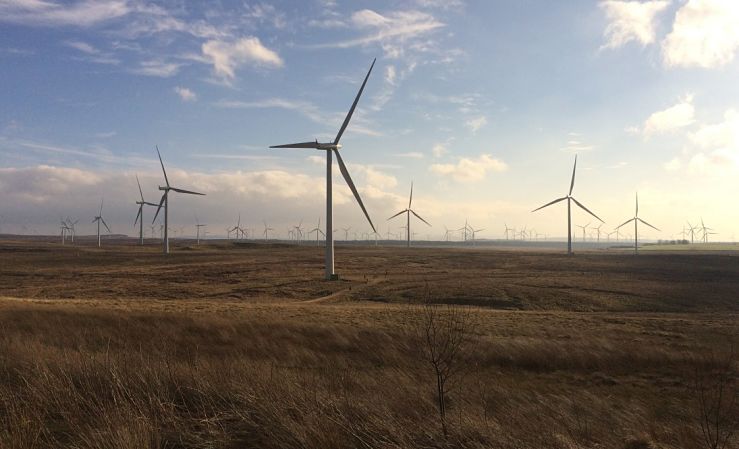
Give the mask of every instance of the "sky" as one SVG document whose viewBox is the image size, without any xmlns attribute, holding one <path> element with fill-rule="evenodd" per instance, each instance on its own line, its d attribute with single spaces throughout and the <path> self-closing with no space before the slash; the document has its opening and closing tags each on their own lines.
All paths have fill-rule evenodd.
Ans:
<svg viewBox="0 0 739 449">
<path fill-rule="evenodd" d="M 441 239 L 446 229 L 461 228 L 467 219 L 480 238 L 501 238 L 506 226 L 532 229 L 551 238 L 566 236 L 566 207 L 563 202 L 532 214 L 532 210 L 567 193 L 575 154 L 579 158 L 573 196 L 605 221 L 601 230 L 609 232 L 634 215 L 635 194 L 639 193 L 639 216 L 662 231 L 639 230 L 645 239 L 677 239 L 688 221 L 695 225 L 702 220 L 717 233 L 712 239 L 731 241 L 739 231 L 739 61 L 739 2 L 731 0 L 571 1 L 518 0 L 294 1 L 0 0 L 0 233 L 57 233 L 61 216 L 79 219 L 78 234 L 94 234 L 93 220 L 104 198 L 103 215 L 114 233 L 136 234 L 137 174 L 147 201 L 158 202 L 163 179 L 154 148 L 159 146 L 172 186 L 206 193 L 205 197 L 171 194 L 170 225 L 181 235 L 194 235 L 196 218 L 215 236 L 238 221 L 260 234 L 265 222 L 282 236 L 301 220 L 310 228 L 325 221 L 325 152 L 267 148 L 272 145 L 313 140 L 332 141 L 373 59 L 378 58 L 355 114 L 342 139 L 342 155 L 379 234 L 400 233 L 403 219 L 386 219 L 407 206 L 410 184 L 414 184 L 413 209 L 431 224 L 411 223 L 417 238 Z M 363 233 L 371 229 L 336 167 L 334 171 L 334 227 Z M 573 222 L 583 225 L 596 220 L 576 209 Z M 147 228 L 155 210 L 144 210 Z"/>
</svg>

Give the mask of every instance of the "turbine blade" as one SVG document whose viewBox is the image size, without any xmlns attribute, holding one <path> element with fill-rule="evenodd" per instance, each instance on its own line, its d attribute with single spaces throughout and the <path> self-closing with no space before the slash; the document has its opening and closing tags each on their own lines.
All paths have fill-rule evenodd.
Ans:
<svg viewBox="0 0 739 449">
<path fill-rule="evenodd" d="M 409 209 L 411 213 L 417 217 L 419 219 L 429 226 L 431 226 L 430 223 L 429 223 L 412 210 Z"/>
<path fill-rule="evenodd" d="M 363 82 L 353 103 L 338 133 L 335 139 L 334 144 L 338 144 L 352 116 L 357 105 L 361 95 L 376 61 L 376 57 L 372 63 L 370 68 Z"/>
<path fill-rule="evenodd" d="M 103 218 L 101 216 L 101 221 L 105 227 L 107 229 L 108 233 L 112 233 L 112 232 Z"/>
<path fill-rule="evenodd" d="M 638 217 L 638 212 L 639 208 L 638 201 L 638 193 L 637 191 L 635 198 L 635 206 L 636 204 L 635 211 L 635 217 Z"/>
<path fill-rule="evenodd" d="M 661 230 L 660 230 L 654 226 L 648 223 L 640 218 L 637 218 L 639 221 L 648 226 L 656 230 L 661 232 Z"/>
<path fill-rule="evenodd" d="M 138 176 L 136 175 L 137 184 L 140 192 L 141 200 L 142 202 L 146 201 L 144 199 L 142 190 L 140 184 Z"/>
<path fill-rule="evenodd" d="M 165 200 L 167 193 L 165 192 L 162 196 L 156 212 L 152 221 L 152 225 L 156 220 L 157 216 L 161 209 Z"/>
<path fill-rule="evenodd" d="M 413 191 L 413 180 L 411 183 L 410 193 L 408 209 L 410 210 L 411 208 L 412 199 Z"/>
<path fill-rule="evenodd" d="M 402 214 L 407 212 L 409 210 L 405 209 L 407 210 L 403 210 L 388 218 L 387 221 L 391 220 L 391 219 L 396 217 Z"/>
<path fill-rule="evenodd" d="M 167 176 L 160 153 L 158 149 L 158 145 L 157 144 L 156 149 L 160 162 L 163 172 L 165 178 L 165 182 L 168 187 L 169 187 L 169 184 Z"/>
<path fill-rule="evenodd" d="M 204 193 L 196 192 L 191 191 L 193 190 L 178 189 L 174 187 L 170 187 L 170 190 L 174 190 L 175 192 L 186 193 L 189 195 L 201 195 L 205 196 L 205 194 Z"/>
<path fill-rule="evenodd" d="M 616 229 L 618 229 L 623 226 L 629 223 L 634 220 L 635 220 L 635 218 L 631 218 L 633 219 L 630 219 L 620 225 L 615 228 Z"/>
<path fill-rule="evenodd" d="M 99 216 L 103 215 L 102 214 L 103 203 L 103 199 L 101 199 L 101 203 L 100 207 Z"/>
<path fill-rule="evenodd" d="M 534 212 L 549 206 L 556 203 L 564 200 L 568 198 L 567 197 L 564 197 L 557 199 L 550 202 L 536 209 L 532 210 L 532 212 Z"/>
<path fill-rule="evenodd" d="M 337 157 L 337 161 L 341 172 L 345 180 L 352 191 L 363 212 L 374 232 L 376 230 L 363 203 L 359 194 L 350 176 L 348 171 L 338 150 L 333 150 Z"/>
<path fill-rule="evenodd" d="M 155 207 L 159 205 L 155 203 L 145 202 L 144 203 L 144 204 L 152 206 L 156 206 Z"/>
<path fill-rule="evenodd" d="M 318 149 L 318 142 L 301 142 L 303 143 L 298 143 L 279 145 L 271 146 L 268 148 L 299 148 Z"/>
<path fill-rule="evenodd" d="M 139 218 L 140 218 L 142 213 L 143 205 L 140 205 L 134 224 L 135 226 L 138 222 Z"/>
<path fill-rule="evenodd" d="M 574 187 L 575 177 L 576 168 L 577 160 L 577 156 L 576 154 L 575 158 L 572 175 L 571 184 L 568 195 L 572 196 L 571 195 Z"/>
<path fill-rule="evenodd" d="M 605 222 L 601 219 L 595 214 L 589 210 L 583 205 L 579 202 L 573 197 L 572 200 L 580 207 L 594 217 L 603 223 Z"/>
</svg>

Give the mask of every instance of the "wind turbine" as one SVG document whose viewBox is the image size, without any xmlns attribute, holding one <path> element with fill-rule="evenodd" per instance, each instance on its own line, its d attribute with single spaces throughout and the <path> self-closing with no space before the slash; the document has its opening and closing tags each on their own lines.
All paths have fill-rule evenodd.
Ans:
<svg viewBox="0 0 739 449">
<path fill-rule="evenodd" d="M 658 231 L 661 231 L 655 227 L 638 217 L 638 213 L 639 209 L 638 204 L 638 192 L 635 197 L 636 199 L 636 203 L 635 216 L 617 227 L 617 229 L 633 221 L 634 223 L 634 228 L 635 232 L 634 237 L 634 249 L 636 255 L 638 252 L 638 221 Z"/>
<path fill-rule="evenodd" d="M 265 241 L 268 241 L 268 233 L 269 231 L 273 231 L 274 229 L 267 226 L 266 221 L 263 221 L 264 225 L 264 235 Z"/>
<path fill-rule="evenodd" d="M 690 233 L 690 244 L 695 243 L 695 231 L 697 231 L 699 229 L 697 225 L 695 226 L 694 226 L 688 222 L 688 229 Z"/>
<path fill-rule="evenodd" d="M 327 143 L 319 143 L 317 138 L 315 142 L 307 142 L 292 144 L 273 146 L 270 148 L 306 148 L 326 151 L 327 158 L 326 181 L 326 256 L 325 278 L 329 280 L 337 280 L 338 278 L 334 271 L 334 250 L 333 227 L 332 196 L 332 158 L 335 153 L 340 171 L 347 184 L 350 188 L 369 223 L 374 231 L 375 229 L 358 192 L 352 180 L 339 152 L 341 146 L 339 142 L 350 121 L 359 100 L 375 63 L 376 59 L 374 59 L 352 105 L 333 142 Z"/>
<path fill-rule="evenodd" d="M 320 235 L 324 235 L 325 238 L 325 234 L 320 228 L 320 216 L 319 218 L 317 227 L 309 231 L 308 234 L 309 235 L 315 232 L 316 234 L 316 245 L 319 246 L 320 244 Z"/>
<path fill-rule="evenodd" d="M 444 225 L 445 230 L 444 239 L 447 243 L 449 240 L 449 236 L 452 231 L 445 226 Z"/>
<path fill-rule="evenodd" d="M 532 211 L 534 212 L 552 205 L 561 201 L 567 200 L 568 222 L 568 227 L 567 231 L 568 239 L 568 254 L 572 254 L 572 241 L 571 218 L 571 202 L 574 201 L 578 206 L 603 223 L 605 222 L 575 199 L 572 195 L 572 191 L 574 187 L 577 158 L 576 155 L 573 169 L 570 188 L 567 196 L 556 199 Z"/>
<path fill-rule="evenodd" d="M 173 187 L 170 186 L 160 153 L 157 145 L 156 149 L 163 172 L 166 186 L 165 187 L 159 186 L 159 190 L 164 192 L 162 196 L 152 223 L 155 221 L 160 210 L 164 207 L 164 226 L 163 249 L 164 254 L 169 254 L 168 223 L 168 196 L 170 191 L 173 191 L 185 194 L 198 195 L 204 196 L 205 194 Z"/>
<path fill-rule="evenodd" d="M 348 233 L 350 229 L 351 231 L 351 227 L 346 227 L 348 228 L 341 228 L 345 233 L 345 237 L 344 241 L 348 241 Z"/>
<path fill-rule="evenodd" d="M 100 225 L 102 221 L 102 223 L 108 231 L 110 233 L 112 232 L 111 231 L 107 224 L 104 220 L 102 216 L 103 201 L 101 198 L 101 203 L 99 213 L 99 215 L 94 218 L 92 222 L 94 223 L 97 222 L 97 246 L 99 247 L 101 246 L 101 242 Z"/>
<path fill-rule="evenodd" d="M 576 225 L 576 227 L 578 227 L 582 229 L 582 236 L 583 234 L 582 241 L 585 242 L 586 240 L 586 230 L 587 228 L 590 224 L 590 222 L 585 225 Z"/>
<path fill-rule="evenodd" d="M 234 232 L 235 230 L 236 236 L 236 240 L 240 240 L 239 235 L 242 230 L 240 226 L 240 214 L 239 212 L 237 223 L 233 228 L 228 231 L 228 232 L 230 236 L 230 232 Z"/>
<path fill-rule="evenodd" d="M 73 221 L 69 216 L 66 217 L 65 223 L 68 228 L 69 233 L 71 237 L 71 243 L 74 244 L 74 240 L 76 235 L 76 231 L 75 226 L 79 221 L 79 219 Z"/>
<path fill-rule="evenodd" d="M 601 242 L 600 241 L 601 232 L 601 228 L 603 225 L 603 223 L 602 222 L 599 226 L 594 228 L 597 234 L 597 243 Z"/>
<path fill-rule="evenodd" d="M 144 205 L 149 205 L 155 207 L 159 205 L 153 203 L 147 202 L 144 199 L 143 194 L 137 174 L 136 178 L 141 200 L 134 202 L 139 206 L 137 215 L 134 223 L 134 227 L 138 222 L 140 233 L 140 245 L 144 245 L 143 220 L 143 209 Z"/>
<path fill-rule="evenodd" d="M 511 228 L 508 227 L 507 224 L 504 223 L 505 227 L 505 232 L 506 240 L 510 239 L 509 238 L 509 231 L 513 231 L 515 233 L 515 229 Z M 515 239 L 515 234 L 514 236 Z"/>
<path fill-rule="evenodd" d="M 201 244 L 200 243 L 200 229 L 201 227 L 205 227 L 208 225 L 204 224 L 200 224 L 199 221 L 198 217 L 196 215 L 196 233 L 197 245 Z"/>
<path fill-rule="evenodd" d="M 476 239 L 476 234 L 477 232 L 481 232 L 485 230 L 484 228 L 476 229 L 475 229 L 470 226 L 470 231 L 472 235 L 472 239 L 473 245 L 474 246 Z"/>
<path fill-rule="evenodd" d="M 411 235 L 412 233 L 410 227 L 410 215 L 412 214 L 429 226 L 432 226 L 428 222 L 421 217 L 414 211 L 411 209 L 413 188 L 413 181 L 411 185 L 409 201 L 408 208 L 397 213 L 389 218 L 388 217 L 388 221 L 404 213 L 407 215 L 407 247 L 410 247 Z"/>
<path fill-rule="evenodd" d="M 65 243 L 67 233 L 70 232 L 70 229 L 66 222 L 62 219 L 60 219 L 60 220 L 61 242 L 63 246 Z"/>
<path fill-rule="evenodd" d="M 717 233 L 711 232 L 707 232 L 709 231 L 713 231 L 713 229 L 711 228 L 706 227 L 702 218 L 701 216 L 701 231 L 703 235 L 702 238 L 704 242 L 704 243 L 708 243 L 708 235 L 713 235 Z"/>
</svg>

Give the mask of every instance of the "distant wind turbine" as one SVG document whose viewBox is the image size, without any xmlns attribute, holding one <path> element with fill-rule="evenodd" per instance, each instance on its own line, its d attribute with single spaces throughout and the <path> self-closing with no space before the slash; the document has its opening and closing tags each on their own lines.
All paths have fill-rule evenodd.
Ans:
<svg viewBox="0 0 739 449">
<path fill-rule="evenodd" d="M 185 194 L 205 196 L 205 194 L 173 187 L 170 186 L 160 153 L 157 145 L 156 149 L 160 162 L 162 168 L 166 186 L 159 186 L 159 190 L 164 192 L 162 196 L 152 223 L 156 221 L 159 212 L 164 206 L 164 223 L 163 250 L 164 254 L 169 254 L 168 223 L 168 216 L 169 212 L 168 203 L 168 196 L 170 191 L 173 191 Z"/>
<path fill-rule="evenodd" d="M 101 248 L 101 243 L 100 224 L 102 223 L 108 231 L 110 233 L 112 232 L 111 231 L 107 224 L 104 220 L 102 216 L 103 202 L 102 198 L 99 212 L 98 216 L 95 217 L 92 222 L 94 223 L 97 222 L 97 246 Z"/>
<path fill-rule="evenodd" d="M 61 240 L 62 245 L 66 244 L 65 243 L 67 233 L 71 233 L 71 229 L 63 219 L 60 219 Z"/>
<path fill-rule="evenodd" d="M 200 243 L 200 228 L 208 226 L 205 224 L 201 224 L 199 221 L 198 217 L 196 215 L 196 229 L 197 229 L 196 233 L 197 245 L 201 244 Z"/>
<path fill-rule="evenodd" d="M 588 227 L 590 224 L 590 222 L 585 225 L 575 225 L 578 227 L 582 229 L 582 241 L 585 242 L 586 240 L 586 231 Z"/>
<path fill-rule="evenodd" d="M 638 203 L 638 192 L 635 198 L 636 209 L 635 207 L 635 216 L 618 226 L 616 229 L 618 229 L 627 224 L 633 221 L 634 223 L 634 228 L 635 232 L 634 237 L 634 249 L 636 255 L 638 252 L 638 221 L 658 231 L 660 231 L 659 229 L 653 226 L 642 219 L 638 217 L 639 208 Z"/>
<path fill-rule="evenodd" d="M 334 268 L 334 251 L 332 197 L 332 159 L 335 154 L 342 175 L 353 194 L 374 232 L 374 226 L 339 152 L 341 148 L 340 140 L 350 121 L 376 61 L 375 58 L 356 96 L 352 105 L 333 142 L 327 143 L 311 142 L 306 142 L 273 146 L 269 148 L 301 148 L 314 149 L 326 151 L 327 158 L 326 181 L 326 249 L 325 276 L 327 280 L 338 280 Z"/>
<path fill-rule="evenodd" d="M 266 221 L 263 221 L 264 225 L 264 237 L 265 241 L 268 241 L 268 233 L 269 231 L 273 231 L 274 229 L 267 226 Z"/>
<path fill-rule="evenodd" d="M 567 200 L 568 222 L 568 227 L 567 231 L 568 239 L 568 254 L 572 254 L 572 240 L 571 217 L 571 202 L 575 202 L 579 207 L 603 223 L 605 222 L 579 202 L 571 195 L 574 187 L 576 169 L 577 159 L 576 155 L 573 169 L 570 188 L 567 196 L 556 199 L 532 211 L 534 212 L 552 205 L 561 201 Z"/>
<path fill-rule="evenodd" d="M 513 231 L 514 233 L 514 239 L 515 237 L 515 229 L 511 228 L 508 227 L 507 224 L 504 223 L 505 227 L 505 236 L 507 241 L 509 238 L 509 231 Z"/>
<path fill-rule="evenodd" d="M 411 208 L 412 203 L 413 185 L 412 181 L 411 185 L 409 201 L 408 207 L 404 210 L 403 210 L 388 218 L 388 221 L 400 215 L 405 213 L 407 216 L 407 226 L 406 224 L 407 232 L 407 247 L 410 247 L 411 237 L 412 233 L 410 227 L 410 215 L 412 214 L 420 220 L 429 226 L 431 226 L 428 222 L 421 217 L 414 211 Z"/>
<path fill-rule="evenodd" d="M 141 200 L 134 202 L 139 206 L 137 215 L 134 223 L 134 227 L 138 222 L 140 233 L 140 245 L 144 245 L 143 219 L 143 209 L 144 205 L 148 205 L 156 207 L 158 205 L 154 203 L 146 202 L 144 199 L 138 176 L 136 174 L 136 178 Z"/>
<path fill-rule="evenodd" d="M 315 232 L 316 234 L 316 245 L 319 246 L 320 244 L 320 237 L 322 234 L 325 238 L 325 234 L 320 228 L 320 216 L 319 218 L 317 227 L 309 231 L 308 234 L 309 235 Z"/>
</svg>

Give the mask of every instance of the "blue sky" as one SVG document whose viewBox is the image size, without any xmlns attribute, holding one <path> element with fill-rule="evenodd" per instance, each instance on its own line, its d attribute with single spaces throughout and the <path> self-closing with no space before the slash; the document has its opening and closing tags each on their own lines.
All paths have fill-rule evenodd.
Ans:
<svg viewBox="0 0 739 449">
<path fill-rule="evenodd" d="M 415 182 L 414 209 L 435 226 L 413 225 L 422 237 L 436 237 L 468 220 L 487 237 L 502 236 L 504 225 L 533 228 L 554 237 L 565 235 L 565 209 L 559 205 L 532 215 L 529 210 L 566 193 L 575 152 L 579 158 L 575 196 L 605 220 L 608 231 L 633 215 L 633 193 L 640 191 L 641 216 L 664 231 L 645 233 L 650 238 L 676 237 L 685 222 L 703 219 L 726 240 L 732 240 L 739 220 L 734 194 L 739 190 L 739 64 L 739 5 L 728 0 L 582 1 L 371 1 L 196 2 L 0 0 L 0 194 L 0 225 L 4 232 L 53 232 L 60 215 L 91 219 L 104 195 L 108 220 L 115 232 L 134 233 L 135 173 L 141 178 L 147 200 L 157 200 L 160 177 L 153 145 L 159 145 L 175 186 L 205 191 L 206 198 L 176 197 L 172 202 L 173 223 L 192 235 L 195 214 L 219 235 L 239 214 L 256 230 L 265 219 L 280 232 L 302 219 L 313 224 L 323 213 L 325 195 L 323 154 L 307 150 L 267 150 L 269 145 L 317 139 L 333 138 L 373 58 L 378 60 L 353 120 L 343 139 L 343 156 L 381 234 L 403 225 L 385 219 L 405 206 L 411 180 Z M 335 218 L 338 227 L 369 228 L 336 169 Z M 587 215 L 576 213 L 575 223 L 589 222 Z"/>
</svg>

